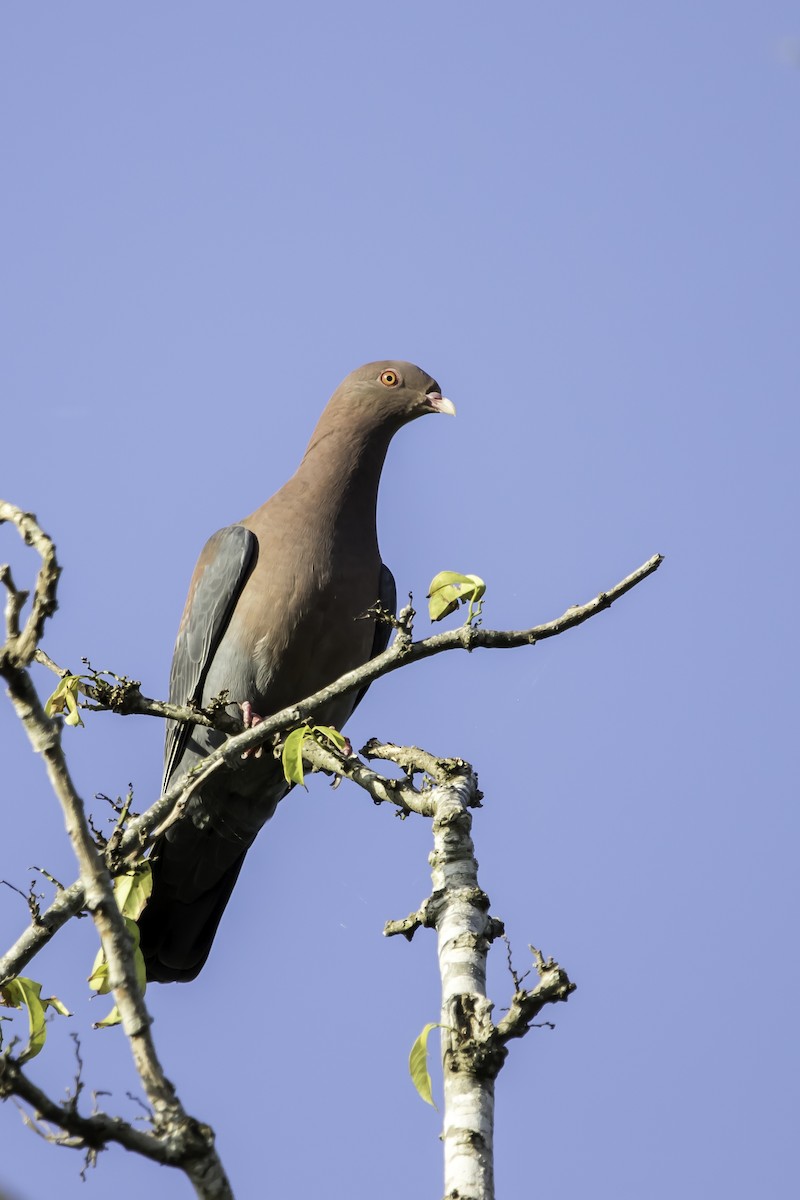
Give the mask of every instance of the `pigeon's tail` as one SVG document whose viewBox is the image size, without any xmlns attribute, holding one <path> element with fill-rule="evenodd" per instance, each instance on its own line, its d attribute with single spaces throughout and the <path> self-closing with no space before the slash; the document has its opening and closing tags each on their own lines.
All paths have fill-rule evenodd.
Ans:
<svg viewBox="0 0 800 1200">
<path fill-rule="evenodd" d="M 232 843 L 206 830 L 197 830 L 190 822 L 182 821 L 169 832 L 180 830 L 180 837 L 171 839 L 166 835 L 156 842 L 151 858 L 153 874 L 153 892 L 139 920 L 140 944 L 146 966 L 147 980 L 161 983 L 194 980 L 206 962 L 220 921 L 240 872 L 249 845 Z"/>
</svg>

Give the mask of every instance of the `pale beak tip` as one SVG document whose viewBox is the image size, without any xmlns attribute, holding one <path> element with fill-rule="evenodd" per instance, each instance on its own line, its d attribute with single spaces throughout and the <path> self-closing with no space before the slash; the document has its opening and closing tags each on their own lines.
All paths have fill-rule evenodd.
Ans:
<svg viewBox="0 0 800 1200">
<path fill-rule="evenodd" d="M 433 411 L 440 413 L 451 415 L 456 415 L 456 408 L 453 402 L 449 399 L 436 392 L 430 392 L 427 397 Z"/>
</svg>

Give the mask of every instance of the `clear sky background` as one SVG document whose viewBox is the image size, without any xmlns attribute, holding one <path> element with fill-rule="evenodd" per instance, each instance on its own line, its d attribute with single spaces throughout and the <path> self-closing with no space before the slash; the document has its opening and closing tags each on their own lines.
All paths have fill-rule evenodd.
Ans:
<svg viewBox="0 0 800 1200">
<path fill-rule="evenodd" d="M 438 379 L 459 416 L 419 421 L 396 437 L 385 470 L 378 521 L 384 557 L 422 612 L 429 579 L 442 568 L 476 572 L 488 581 L 485 624 L 503 629 L 547 620 L 610 586 L 657 551 L 668 557 L 654 578 L 582 629 L 528 651 L 443 656 L 375 684 L 348 729 L 356 746 L 375 735 L 471 760 L 487 797 L 474 827 L 482 881 L 524 967 L 530 941 L 563 963 L 579 990 L 511 1052 L 496 1093 L 498 1194 L 631 1198 L 794 1196 L 797 1183 L 797 832 L 796 493 L 800 338 L 800 13 L 795 3 L 463 3 L 184 3 L 5 5 L 2 36 L 2 368 L 0 495 L 35 512 L 57 542 L 65 573 L 45 649 L 76 671 L 82 658 L 142 680 L 145 694 L 165 696 L 172 644 L 192 565 L 207 535 L 260 505 L 292 472 L 329 393 L 354 366 L 379 357 L 411 358 Z M 414 1036 L 439 1013 L 434 936 L 385 941 L 383 921 L 408 914 L 427 893 L 430 828 L 319 779 L 286 801 L 249 856 L 208 965 L 196 983 L 147 991 L 160 1053 L 190 1112 L 213 1125 L 238 1197 L 441 1195 L 439 1117 L 414 1094 L 405 1065 Z M 86 1088 L 112 1092 L 102 1103 L 133 1119 L 139 1090 L 121 1030 L 91 1032 L 109 1002 L 86 1000 L 94 930 L 73 921 L 30 970 L 76 1012 L 56 1025 L 31 1077 L 59 1097 L 75 1074 L 70 1029 L 80 1033 Z M 0 1113 L 0 1186 L 20 1200 L 191 1195 L 183 1177 L 112 1150 L 81 1185 L 79 1155 L 44 1145 L 9 1103 Z M 33 863 L 70 882 L 76 873 L 56 803 L 9 707 L 0 709 L 3 784 L 0 876 L 26 889 Z M 64 739 L 83 796 L 134 789 L 140 810 L 158 795 L 163 733 L 157 720 L 100 715 Z M 0 888 L 3 949 L 26 924 L 23 900 Z M 502 948 L 493 951 L 489 993 L 501 1009 L 512 992 Z M 0 550 L 22 577 L 35 566 L 4 527 Z"/>
</svg>

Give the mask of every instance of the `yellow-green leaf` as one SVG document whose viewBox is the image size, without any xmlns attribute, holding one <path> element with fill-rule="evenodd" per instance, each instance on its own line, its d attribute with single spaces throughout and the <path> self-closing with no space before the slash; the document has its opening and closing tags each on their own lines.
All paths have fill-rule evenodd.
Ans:
<svg viewBox="0 0 800 1200">
<path fill-rule="evenodd" d="M 335 745 L 340 750 L 344 749 L 347 740 L 343 734 L 333 727 L 329 726 L 316 726 L 312 726 L 314 734 L 321 734 Z"/>
<path fill-rule="evenodd" d="M 308 725 L 289 732 L 285 740 L 282 753 L 282 764 L 285 778 L 288 783 L 304 785 L 304 772 L 302 756 L 302 747 L 304 740 L 311 734 Z"/>
<path fill-rule="evenodd" d="M 93 964 L 92 970 L 88 979 L 89 986 L 96 992 L 102 995 L 106 994 L 110 991 L 109 974 L 109 969 L 104 952 L 101 947 L 98 951 Z"/>
<path fill-rule="evenodd" d="M 134 963 L 137 981 L 138 985 L 144 994 L 146 989 L 146 968 L 143 954 L 140 948 L 140 931 L 136 921 L 126 918 L 126 926 L 134 944 Z"/>
<path fill-rule="evenodd" d="M 45 1012 L 50 1006 L 62 1015 L 71 1015 L 65 1005 L 55 997 L 41 998 L 41 984 L 25 977 L 16 977 L 8 982 L 0 991 L 0 996 L 5 1005 L 16 1008 L 26 1007 L 28 1013 L 29 1027 L 29 1038 L 27 1046 L 19 1056 L 18 1061 L 22 1063 L 36 1056 L 44 1046 L 46 1034 Z"/>
<path fill-rule="evenodd" d="M 146 966 L 140 946 L 140 931 L 136 921 L 126 916 L 125 920 L 126 928 L 133 941 L 134 957 L 134 963 L 137 982 L 143 993 L 146 991 Z M 98 952 L 94 962 L 93 968 L 88 980 L 90 987 L 100 995 L 108 994 L 111 990 L 109 979 L 109 967 L 102 947 Z M 94 1028 L 105 1028 L 120 1023 L 121 1017 L 116 1005 L 103 1021 L 95 1023 Z"/>
<path fill-rule="evenodd" d="M 285 779 L 291 784 L 299 784 L 305 787 L 304 778 L 304 769 L 302 748 L 305 741 L 311 736 L 321 741 L 321 737 L 330 741 L 340 750 L 346 746 L 346 738 L 335 727 L 311 725 L 307 723 L 299 728 L 291 731 L 285 738 L 282 753 L 282 762 Z"/>
<path fill-rule="evenodd" d="M 466 575 L 450 571 L 442 571 L 435 576 L 430 585 L 428 594 L 430 619 L 435 622 L 455 611 L 461 603 L 469 603 L 468 621 L 480 613 L 481 604 L 486 588 L 484 581 L 476 575 Z M 478 606 L 473 613 L 473 604 Z"/>
<path fill-rule="evenodd" d="M 427 1023 L 413 1044 L 409 1057 L 409 1069 L 414 1086 L 423 1100 L 436 1108 L 432 1095 L 431 1078 L 428 1069 L 427 1044 L 430 1032 L 434 1029 L 440 1027 L 437 1023 Z"/>
<path fill-rule="evenodd" d="M 126 918 L 126 927 L 134 942 L 134 961 L 137 983 L 144 994 L 146 990 L 146 967 L 143 955 L 139 945 L 140 939 L 140 931 L 135 921 Z M 94 1024 L 94 1029 L 108 1028 L 121 1023 L 122 1017 L 116 1004 L 104 1019 Z M 101 951 L 101 955 L 107 978 L 108 966 Z M 111 989 L 107 986 L 103 989 L 97 989 L 100 994 L 107 992 Z"/>
<path fill-rule="evenodd" d="M 78 692 L 80 680 L 87 677 L 79 675 L 67 675 L 62 677 L 57 687 L 45 704 L 45 713 L 49 717 L 66 712 L 65 723 L 71 726 L 83 726 L 78 704 Z"/>
<path fill-rule="evenodd" d="M 114 881 L 114 891 L 117 904 L 123 916 L 135 922 L 141 914 L 152 892 L 152 868 L 148 859 L 130 871 L 116 877 Z"/>
<path fill-rule="evenodd" d="M 118 1008 L 115 1004 L 107 1016 L 98 1022 L 94 1023 L 93 1028 L 98 1029 L 111 1027 L 121 1023 L 122 1018 Z"/>
</svg>

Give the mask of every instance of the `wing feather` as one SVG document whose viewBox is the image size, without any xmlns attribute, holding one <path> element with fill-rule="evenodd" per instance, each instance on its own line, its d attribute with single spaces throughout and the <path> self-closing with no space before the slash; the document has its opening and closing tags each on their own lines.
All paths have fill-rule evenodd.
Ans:
<svg viewBox="0 0 800 1200">
<path fill-rule="evenodd" d="M 200 704 L 206 676 L 248 575 L 255 561 L 257 541 L 255 535 L 241 525 L 234 525 L 216 532 L 205 545 L 194 572 L 176 641 L 170 675 L 169 700 L 177 704 Z M 189 727 L 181 722 L 168 721 L 166 733 L 164 768 L 164 788 L 168 785 L 171 776 L 180 761 L 189 733 Z"/>
</svg>

